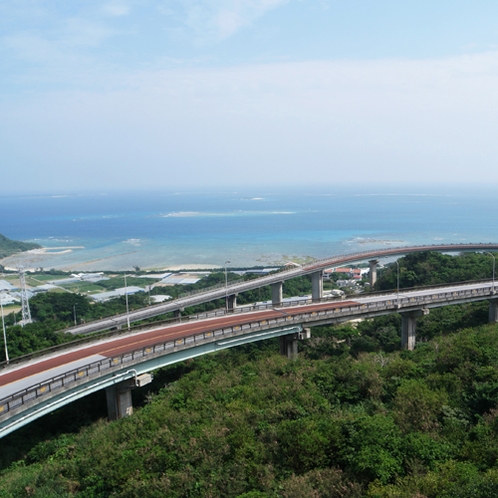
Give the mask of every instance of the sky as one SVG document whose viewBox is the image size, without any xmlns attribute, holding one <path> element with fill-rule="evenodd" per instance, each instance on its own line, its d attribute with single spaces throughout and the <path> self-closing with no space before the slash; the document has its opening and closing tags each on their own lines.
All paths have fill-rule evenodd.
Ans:
<svg viewBox="0 0 498 498">
<path fill-rule="evenodd" d="M 498 2 L 494 0 L 211 0 L 0 0 L 0 154 L 2 195 L 20 192 L 54 192 L 123 189 L 210 188 L 221 186 L 280 186 L 403 183 L 498 184 Z"/>
</svg>

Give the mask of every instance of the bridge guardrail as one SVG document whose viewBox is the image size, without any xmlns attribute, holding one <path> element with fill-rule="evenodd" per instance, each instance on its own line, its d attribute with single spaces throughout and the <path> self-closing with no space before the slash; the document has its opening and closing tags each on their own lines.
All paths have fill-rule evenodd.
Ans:
<svg viewBox="0 0 498 498">
<path fill-rule="evenodd" d="M 280 317 L 258 320 L 253 322 L 221 328 L 215 328 L 209 331 L 198 333 L 167 341 L 162 341 L 110 358 L 102 359 L 45 380 L 4 398 L 0 400 L 0 419 L 11 411 L 40 397 L 69 386 L 80 380 L 98 377 L 103 373 L 109 372 L 114 367 L 124 366 L 146 356 L 152 357 L 189 348 L 218 340 L 223 337 L 231 337 L 243 335 L 249 330 L 259 329 L 263 326 L 267 328 L 272 325 L 277 326 L 282 323 L 289 321 L 288 317 Z"/>
<path fill-rule="evenodd" d="M 216 341 L 221 337 L 227 336 L 231 337 L 244 335 L 248 330 L 273 328 L 271 326 L 289 322 L 309 323 L 319 321 L 317 318 L 330 316 L 337 317 L 343 316 L 352 317 L 387 310 L 400 311 L 403 307 L 410 308 L 471 297 L 479 297 L 484 299 L 497 295 L 493 293 L 494 287 L 490 284 L 489 287 L 442 292 L 420 296 L 409 297 L 392 295 L 386 300 L 377 302 L 352 304 L 323 310 L 296 311 L 294 314 L 247 322 L 224 328 L 215 328 L 209 331 L 186 336 L 174 340 L 162 341 L 113 357 L 91 363 L 87 366 L 78 368 L 36 384 L 0 400 L 0 419 L 13 410 L 42 396 L 60 389 L 80 380 L 99 377 L 102 372 L 111 370 L 113 367 L 131 365 L 137 359 L 147 356 L 162 355 L 183 349 L 187 349 L 208 342 Z"/>
<path fill-rule="evenodd" d="M 285 274 L 285 279 L 291 278 L 288 276 L 295 273 L 297 276 L 311 273 L 315 270 L 324 269 L 327 265 L 342 264 L 356 260 L 415 252 L 436 250 L 452 252 L 467 250 L 473 250 L 477 251 L 487 249 L 498 249 L 498 244 L 492 243 L 469 244 L 461 243 L 459 244 L 441 244 L 406 246 L 393 247 L 388 249 L 376 250 L 370 250 L 339 255 L 319 259 L 307 264 L 303 265 L 298 268 L 283 268 L 276 274 L 265 275 L 256 279 L 240 283 L 235 282 L 227 286 L 220 284 L 183 294 L 176 299 L 180 301 L 206 293 L 227 289 L 227 293 L 234 292 L 244 292 L 260 286 L 270 285 L 273 283 L 278 282 L 278 278 L 281 274 Z M 150 306 L 143 309 L 149 311 L 154 309 L 158 310 L 158 314 L 170 312 L 171 309 L 160 311 L 166 305 L 163 303 Z M 125 313 L 112 317 L 117 320 L 127 319 Z M 88 322 L 84 327 L 89 327 L 100 322 L 98 319 L 97 321 Z M 188 303 L 178 303 L 178 309 L 182 307 L 194 305 Z M 133 313 L 139 315 L 141 310 L 138 310 Z M 220 294 L 217 298 L 223 298 L 224 294 Z M 172 300 L 166 306 L 173 303 L 177 300 Z M 72 327 L 67 330 L 72 331 Z"/>
<path fill-rule="evenodd" d="M 271 303 L 256 303 L 238 307 L 232 310 L 218 309 L 192 315 L 185 315 L 178 318 L 172 318 L 155 322 L 150 322 L 145 324 L 133 325 L 130 330 L 121 328 L 113 330 L 96 333 L 93 335 L 82 336 L 83 338 L 60 344 L 11 359 L 9 363 L 5 361 L 0 363 L 0 370 L 8 366 L 49 354 L 71 348 L 79 344 L 84 344 L 99 339 L 104 339 L 129 333 L 156 327 L 161 325 L 166 326 L 187 321 L 192 321 L 229 315 L 243 313 L 247 313 L 260 310 L 301 306 L 319 303 L 324 303 L 334 301 L 340 302 L 344 299 L 332 295 L 328 295 L 319 300 L 314 301 L 310 298 L 306 299 L 299 297 L 284 301 L 277 306 Z M 405 292 L 444 288 L 448 287 L 448 284 L 435 284 L 430 286 L 407 288 L 400 289 L 400 293 Z M 392 295 L 396 289 L 382 291 L 365 293 L 359 297 L 375 297 Z M 463 285 L 478 284 L 489 282 L 489 279 L 460 282 L 453 285 Z M 114 316 L 107 319 L 112 320 Z"/>
<path fill-rule="evenodd" d="M 140 312 L 146 310 L 150 316 L 153 309 L 157 310 L 156 315 L 197 304 L 188 302 L 189 298 L 216 291 L 223 291 L 226 287 L 228 295 L 234 292 L 238 293 L 277 282 L 280 275 L 285 273 L 285 279 L 292 278 L 289 274 L 303 275 L 311 273 L 316 269 L 322 269 L 329 265 L 340 264 L 361 259 L 371 258 L 414 252 L 437 250 L 448 251 L 452 252 L 466 250 L 498 249 L 498 244 L 489 243 L 471 244 L 442 244 L 407 246 L 402 246 L 374 251 L 370 250 L 333 256 L 319 259 L 298 268 L 282 268 L 278 273 L 263 276 L 256 279 L 240 283 L 234 282 L 227 286 L 221 283 L 216 285 L 182 294 L 176 299 L 165 304 L 163 303 L 150 306 L 141 310 L 132 312 L 140 321 Z M 67 329 L 70 332 L 81 327 L 91 327 L 109 319 L 98 320 Z M 178 308 L 160 310 L 165 306 L 171 308 L 171 304 L 183 300 L 188 300 L 184 303 L 178 302 Z M 126 320 L 126 314 L 114 315 L 114 320 Z M 224 293 L 211 299 L 220 299 L 224 297 Z"/>
</svg>

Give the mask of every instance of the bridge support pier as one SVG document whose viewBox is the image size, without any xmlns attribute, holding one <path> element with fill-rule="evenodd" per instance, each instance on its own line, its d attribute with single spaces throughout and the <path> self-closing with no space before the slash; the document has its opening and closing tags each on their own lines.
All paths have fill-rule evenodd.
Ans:
<svg viewBox="0 0 498 498">
<path fill-rule="evenodd" d="M 323 297 L 323 269 L 318 271 L 311 274 L 312 286 L 312 302 L 319 302 Z"/>
<path fill-rule="evenodd" d="M 279 337 L 280 345 L 280 354 L 286 356 L 290 359 L 296 358 L 298 354 L 298 343 L 297 334 L 292 334 L 288 335 Z"/>
<path fill-rule="evenodd" d="M 227 310 L 232 311 L 236 308 L 237 294 L 227 295 Z"/>
<path fill-rule="evenodd" d="M 183 308 L 179 308 L 181 309 L 175 310 L 173 312 L 173 316 L 175 319 L 179 319 L 181 318 L 181 314 L 184 309 Z"/>
<path fill-rule="evenodd" d="M 311 332 L 309 328 L 304 328 L 302 332 L 280 336 L 280 353 L 290 359 L 295 359 L 298 355 L 298 341 L 308 339 L 311 337 Z"/>
<path fill-rule="evenodd" d="M 498 298 L 494 298 L 489 300 L 489 322 L 492 323 L 498 323 Z"/>
<path fill-rule="evenodd" d="M 280 306 L 282 305 L 283 297 L 283 282 L 279 282 L 271 284 L 272 304 L 274 306 Z"/>
<path fill-rule="evenodd" d="M 131 393 L 132 389 L 146 385 L 152 381 L 152 374 L 144 374 L 135 378 L 126 380 L 110 387 L 106 388 L 106 394 L 108 414 L 109 421 L 117 420 L 129 416 L 133 413 L 132 397 Z"/>
<path fill-rule="evenodd" d="M 108 415 L 108 419 L 111 421 L 126 417 L 132 415 L 133 411 L 131 390 L 134 386 L 134 380 L 128 380 L 106 389 L 106 394 Z"/>
<path fill-rule="evenodd" d="M 369 275 L 370 285 L 372 288 L 375 284 L 377 279 L 377 266 L 379 262 L 379 260 L 378 259 L 374 259 L 369 261 L 369 266 L 370 270 Z"/>
<path fill-rule="evenodd" d="M 417 317 L 429 314 L 429 310 L 424 308 L 424 309 L 400 313 L 402 318 L 401 339 L 401 344 L 402 348 L 409 350 L 413 350 L 415 348 L 416 340 L 416 319 Z"/>
</svg>

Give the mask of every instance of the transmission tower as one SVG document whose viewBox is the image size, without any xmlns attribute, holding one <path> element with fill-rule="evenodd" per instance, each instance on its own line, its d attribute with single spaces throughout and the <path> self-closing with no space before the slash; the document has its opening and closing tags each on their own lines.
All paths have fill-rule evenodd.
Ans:
<svg viewBox="0 0 498 498">
<path fill-rule="evenodd" d="M 25 278 L 24 269 L 22 265 L 18 265 L 18 270 L 21 290 L 22 312 L 22 320 L 20 324 L 24 327 L 24 325 L 32 322 L 30 310 L 28 297 L 26 289 L 26 283 Z"/>
</svg>

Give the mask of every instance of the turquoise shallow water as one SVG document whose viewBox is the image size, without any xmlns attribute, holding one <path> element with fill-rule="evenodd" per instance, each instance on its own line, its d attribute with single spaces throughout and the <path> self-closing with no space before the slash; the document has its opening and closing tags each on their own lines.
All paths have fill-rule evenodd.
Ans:
<svg viewBox="0 0 498 498">
<path fill-rule="evenodd" d="M 22 255 L 24 267 L 62 268 L 78 271 L 130 269 L 134 266 L 158 269 L 181 266 L 221 266 L 229 259 L 231 266 L 271 265 L 292 259 L 299 260 L 308 256 L 317 258 L 380 247 L 419 244 L 498 241 L 498 223 L 496 219 L 496 195 L 493 189 L 407 188 L 382 187 L 370 188 L 322 188 L 303 189 L 202 192 L 134 192 L 99 194 L 24 196 L 0 196 L 0 232 L 10 238 L 38 242 L 53 253 Z M 17 256 L 2 263 L 13 266 L 21 258 Z"/>
</svg>

